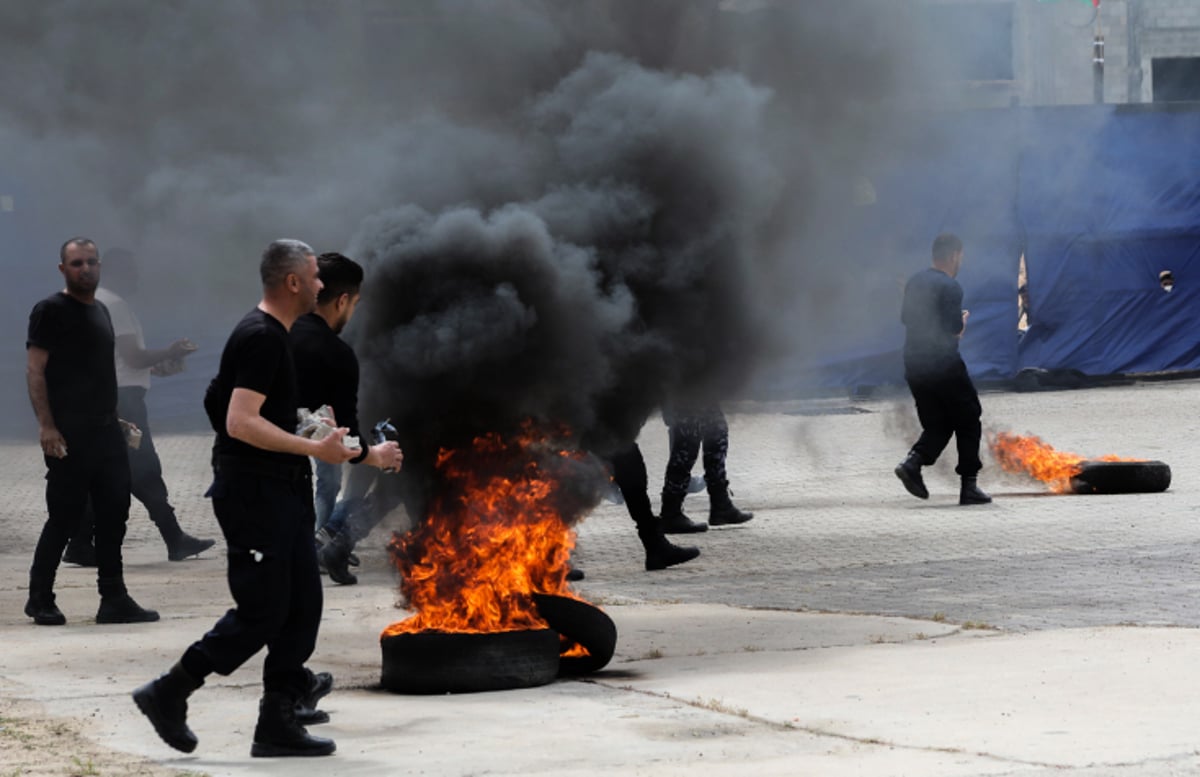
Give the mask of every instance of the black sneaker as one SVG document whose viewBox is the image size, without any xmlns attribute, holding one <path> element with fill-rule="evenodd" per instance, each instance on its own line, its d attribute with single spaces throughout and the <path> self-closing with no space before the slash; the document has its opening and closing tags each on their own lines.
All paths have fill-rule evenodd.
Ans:
<svg viewBox="0 0 1200 777">
<path fill-rule="evenodd" d="M 159 620 L 159 614 L 155 611 L 142 608 L 127 594 L 116 596 L 102 597 L 96 617 L 96 623 L 101 624 L 116 624 L 154 622 Z"/>
<path fill-rule="evenodd" d="M 214 546 L 216 541 L 212 539 L 200 539 L 184 533 L 174 542 L 168 546 L 168 560 L 173 561 L 181 561 L 197 555 Z"/>
<path fill-rule="evenodd" d="M 328 574 L 332 581 L 341 585 L 355 585 L 358 581 L 356 575 L 349 571 L 349 551 L 337 542 L 331 542 L 320 549 L 317 554 L 319 564 Z"/>
<path fill-rule="evenodd" d="M 66 624 L 66 620 L 64 615 L 55 604 L 55 594 L 47 594 L 31 595 L 24 607 L 24 613 L 33 619 L 35 624 L 53 626 Z"/>
</svg>

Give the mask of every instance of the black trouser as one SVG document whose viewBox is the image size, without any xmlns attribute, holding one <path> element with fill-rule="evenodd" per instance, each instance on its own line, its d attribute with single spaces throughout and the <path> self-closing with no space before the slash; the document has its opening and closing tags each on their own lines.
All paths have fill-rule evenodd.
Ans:
<svg viewBox="0 0 1200 777">
<path fill-rule="evenodd" d="M 669 426 L 670 453 L 664 478 L 663 495 L 683 497 L 687 494 L 692 469 L 700 452 L 703 447 L 703 465 L 706 483 L 711 487 L 724 488 L 728 482 L 725 464 L 728 447 L 728 427 L 726 419 L 719 405 L 714 404 L 700 407 L 664 409 L 664 420 Z"/>
<path fill-rule="evenodd" d="M 125 594 L 121 549 L 125 533 L 130 501 L 130 473 L 123 431 L 114 417 L 91 423 L 65 423 L 58 427 L 66 442 L 68 456 L 61 459 L 46 456 L 46 497 L 48 517 L 37 543 L 30 572 L 30 593 L 51 593 L 63 551 L 82 521 L 89 499 L 95 507 L 95 538 L 99 588 L 102 597 Z"/>
<path fill-rule="evenodd" d="M 120 418 L 136 425 L 143 432 L 139 448 L 126 448 L 130 469 L 131 495 L 144 505 L 166 543 L 170 546 L 183 535 L 173 508 L 168 501 L 168 491 L 162 476 L 161 464 L 155 448 L 148 421 L 148 414 L 145 402 L 146 388 L 132 386 L 118 388 L 118 414 Z M 90 505 L 75 537 L 75 541 L 87 543 L 92 539 L 94 516 Z"/>
<path fill-rule="evenodd" d="M 975 477 L 982 466 L 979 456 L 981 436 L 981 405 L 976 391 L 963 363 L 959 361 L 956 365 L 934 373 L 906 370 L 906 378 L 916 405 L 917 412 L 923 431 L 912 449 L 926 466 L 935 463 L 953 435 L 956 439 L 958 455 L 957 473 L 964 477 Z"/>
<path fill-rule="evenodd" d="M 209 494 L 228 547 L 228 583 L 235 605 L 198 641 L 188 648 L 183 659 L 184 668 L 200 679 L 210 671 L 228 676 L 265 646 L 268 651 L 263 668 L 263 689 L 298 697 L 308 690 L 309 679 L 304 666 L 315 647 L 324 599 L 313 540 L 315 525 L 311 479 L 306 462 L 301 473 L 289 478 L 218 468 Z"/>
<path fill-rule="evenodd" d="M 621 492 L 630 515 L 639 529 L 652 530 L 657 526 L 657 520 L 654 514 L 648 494 L 648 478 L 644 459 L 639 447 L 634 443 L 630 447 L 611 457 L 610 462 L 614 481 Z"/>
</svg>

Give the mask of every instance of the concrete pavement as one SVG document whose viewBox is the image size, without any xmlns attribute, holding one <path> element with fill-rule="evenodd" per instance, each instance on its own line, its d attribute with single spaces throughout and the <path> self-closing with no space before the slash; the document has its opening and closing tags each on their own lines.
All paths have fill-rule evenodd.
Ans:
<svg viewBox="0 0 1200 777">
<path fill-rule="evenodd" d="M 60 574 L 59 601 L 70 622 L 63 628 L 36 628 L 20 613 L 32 545 L 43 518 L 41 462 L 31 441 L 2 447 L 5 547 L 0 553 L 1 697 L 10 696 L 76 728 L 130 773 L 153 774 L 162 767 L 212 775 L 315 774 L 944 775 L 948 776 L 1061 774 L 1110 777 L 1200 774 L 1200 708 L 1193 662 L 1200 653 L 1200 530 L 1195 519 L 1199 382 L 1179 381 L 1069 392 L 983 395 L 986 426 L 1040 435 L 1059 449 L 1162 459 L 1172 466 L 1175 481 L 1164 495 L 1048 496 L 1040 485 L 985 469 L 980 482 L 997 500 L 990 507 L 958 508 L 952 456 L 929 472 L 930 501 L 912 499 L 891 473 L 916 429 L 908 398 L 743 405 L 731 417 L 730 473 L 738 505 L 756 512 L 754 522 L 684 539 L 703 548 L 700 560 L 665 572 L 643 572 L 639 545 L 623 507 L 605 503 L 580 526 L 576 561 L 588 577 L 575 588 L 610 613 L 620 630 L 616 656 L 605 672 L 524 691 L 413 698 L 379 691 L 379 630 L 406 614 L 395 609 L 394 583 L 378 532 L 364 549 L 360 586 L 326 588 L 326 617 L 313 667 L 333 671 L 340 687 L 324 703 L 334 720 L 317 730 L 338 740 L 338 754 L 328 759 L 274 761 L 248 758 L 261 667 L 258 658 L 228 678 L 214 678 L 191 700 L 191 720 L 201 746 L 187 757 L 162 745 L 128 699 L 128 690 L 164 669 L 229 606 L 221 554 L 171 564 L 141 507 L 135 508 L 126 547 L 130 588 L 139 601 L 164 612 L 158 625 L 96 626 L 93 572 L 67 566 Z M 208 435 L 179 434 L 158 439 L 180 519 L 193 534 L 217 533 L 204 498 Z M 656 493 L 666 456 L 666 429 L 653 418 L 641 437 Z M 702 519 L 708 505 L 703 494 L 690 497 L 685 509 Z M 0 721 L 0 774 L 9 765 Z"/>
</svg>

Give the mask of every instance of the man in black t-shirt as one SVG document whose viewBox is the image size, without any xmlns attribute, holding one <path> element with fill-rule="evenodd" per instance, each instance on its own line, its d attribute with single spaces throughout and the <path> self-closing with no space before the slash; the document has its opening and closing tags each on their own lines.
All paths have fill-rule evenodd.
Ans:
<svg viewBox="0 0 1200 777">
<path fill-rule="evenodd" d="M 48 516 L 38 541 L 30 571 L 29 597 L 24 610 L 38 625 L 63 625 L 66 618 L 56 605 L 53 587 L 62 552 L 78 527 L 90 497 L 95 510 L 95 541 L 100 601 L 96 623 L 128 623 L 157 621 L 157 612 L 141 608 L 129 595 L 124 584 L 121 552 L 130 502 L 130 473 L 122 425 L 117 416 L 117 385 L 114 361 L 114 335 L 109 313 L 94 297 L 101 276 L 97 246 L 90 239 L 78 237 L 66 241 L 60 249 L 59 269 L 65 280 L 65 289 L 39 302 L 31 311 L 27 341 L 27 386 L 39 427 L 39 437 L 47 469 L 46 497 Z"/>
<path fill-rule="evenodd" d="M 168 673 L 134 691 L 132 697 L 167 745 L 188 753 L 198 744 L 186 721 L 187 698 L 213 672 L 228 676 L 265 646 L 268 651 L 263 667 L 263 692 L 251 756 L 302 756 L 331 754 L 336 749 L 333 740 L 311 736 L 296 719 L 296 706 L 312 692 L 312 674 L 303 666 L 314 650 L 321 616 L 322 591 L 313 542 L 313 503 L 309 457 L 339 465 L 360 453 L 343 445 L 346 427 L 336 428 L 320 440 L 295 435 L 299 400 L 288 330 L 298 318 L 314 309 L 321 286 L 314 251 L 296 240 L 278 240 L 267 246 L 260 265 L 263 299 L 235 328 L 223 349 L 218 374 L 206 392 L 205 407 L 216 433 L 213 454 L 214 479 L 209 494 L 228 547 L 228 581 L 235 604 L 201 639 L 191 645 Z"/>
<path fill-rule="evenodd" d="M 901 317 L 906 329 L 904 352 L 905 377 L 913 396 L 923 432 L 906 457 L 893 471 L 910 493 L 925 500 L 929 495 L 920 472 L 921 467 L 934 464 L 953 435 L 956 439 L 958 456 L 957 473 L 961 476 L 960 505 L 986 504 L 993 500 L 977 486 L 977 473 L 982 467 L 979 456 L 981 436 L 981 404 L 958 349 L 969 311 L 962 309 L 963 291 L 955 279 L 962 264 L 963 248 L 961 240 L 953 234 L 941 234 L 935 239 L 932 249 L 932 266 L 914 275 L 906 284 Z"/>
<path fill-rule="evenodd" d="M 321 288 L 315 311 L 297 319 L 289 333 L 295 360 L 301 406 L 313 411 L 325 404 L 332 408 L 335 421 L 348 427 L 349 433 L 360 440 L 361 452 L 350 460 L 350 464 L 365 464 L 380 468 L 393 468 L 395 443 L 378 444 L 368 447 L 362 437 L 357 418 L 357 397 L 359 381 L 359 364 L 353 348 L 338 336 L 352 318 L 359 300 L 364 273 L 357 263 L 339 253 L 324 253 L 317 258 Z M 327 532 L 318 532 L 319 560 L 335 583 L 351 585 L 357 583 L 357 577 L 347 569 L 356 538 L 346 525 Z M 318 530 L 328 523 L 341 487 L 342 466 L 318 461 L 316 465 L 315 511 Z"/>
</svg>

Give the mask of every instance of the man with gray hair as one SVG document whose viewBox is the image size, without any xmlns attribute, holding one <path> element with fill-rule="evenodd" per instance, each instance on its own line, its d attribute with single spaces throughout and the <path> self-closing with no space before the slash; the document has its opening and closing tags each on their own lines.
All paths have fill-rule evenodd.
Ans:
<svg viewBox="0 0 1200 777">
<path fill-rule="evenodd" d="M 216 433 L 213 455 L 214 480 L 208 492 L 228 548 L 228 582 L 235 604 L 202 638 L 191 645 L 169 672 L 132 692 L 135 702 L 167 744 L 186 753 L 195 749 L 198 741 L 186 722 L 187 698 L 213 672 L 228 676 L 265 646 L 268 652 L 263 667 L 263 694 L 251 752 L 252 757 L 329 755 L 336 749 L 333 740 L 311 736 L 296 718 L 296 705 L 312 694 L 312 674 L 303 666 L 315 648 L 322 607 L 322 587 L 312 538 L 314 521 L 310 457 L 337 465 L 359 454 L 342 443 L 347 428 L 337 428 L 319 440 L 296 435 L 297 381 L 288 331 L 298 318 L 314 310 L 321 287 L 314 250 L 298 240 L 276 240 L 265 249 L 260 267 L 263 299 L 234 329 L 223 350 L 218 373 L 206 392 L 204 406 Z"/>
</svg>

